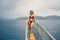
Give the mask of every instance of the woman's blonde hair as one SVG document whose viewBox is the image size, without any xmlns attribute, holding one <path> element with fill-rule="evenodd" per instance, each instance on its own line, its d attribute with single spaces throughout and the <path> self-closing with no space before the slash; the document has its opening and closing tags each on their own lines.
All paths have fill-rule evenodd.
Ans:
<svg viewBox="0 0 60 40">
<path fill-rule="evenodd" d="M 30 15 L 34 14 L 33 10 L 30 10 Z"/>
</svg>

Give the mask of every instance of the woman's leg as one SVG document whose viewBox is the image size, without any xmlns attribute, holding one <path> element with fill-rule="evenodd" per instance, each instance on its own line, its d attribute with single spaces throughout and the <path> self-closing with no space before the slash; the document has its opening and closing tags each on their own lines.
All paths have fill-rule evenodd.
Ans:
<svg viewBox="0 0 60 40">
<path fill-rule="evenodd" d="M 31 29 L 30 28 L 30 32 L 32 32 L 32 28 L 33 28 L 34 23 L 33 21 L 30 25 Z"/>
<path fill-rule="evenodd" d="M 29 30 L 31 33 L 31 24 L 32 23 L 28 22 Z"/>
<path fill-rule="evenodd" d="M 35 37 L 32 31 L 34 23 L 35 22 L 32 22 L 30 28 L 31 26 L 30 35 L 30 40 L 35 40 Z"/>
<path fill-rule="evenodd" d="M 33 29 L 34 22 L 30 23 L 31 22 L 28 23 L 30 32 L 32 32 L 32 27 Z"/>
<path fill-rule="evenodd" d="M 31 30 L 33 27 L 34 21 L 33 23 L 32 21 L 31 26 Z"/>
</svg>

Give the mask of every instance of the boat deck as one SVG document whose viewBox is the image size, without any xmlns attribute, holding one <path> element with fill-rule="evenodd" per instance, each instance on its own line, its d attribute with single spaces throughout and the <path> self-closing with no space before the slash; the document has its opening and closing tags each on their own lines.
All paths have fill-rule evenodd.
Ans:
<svg viewBox="0 0 60 40">
<path fill-rule="evenodd" d="M 30 33 L 30 40 L 36 40 L 34 34 L 32 33 Z"/>
<path fill-rule="evenodd" d="M 33 27 L 33 31 L 32 29 L 33 33 L 29 33 L 29 29 L 27 25 L 26 28 L 26 35 L 25 38 L 26 36 L 25 40 L 55 40 L 55 38 L 44 28 L 40 25 L 38 24 L 40 23 L 35 22 Z"/>
</svg>

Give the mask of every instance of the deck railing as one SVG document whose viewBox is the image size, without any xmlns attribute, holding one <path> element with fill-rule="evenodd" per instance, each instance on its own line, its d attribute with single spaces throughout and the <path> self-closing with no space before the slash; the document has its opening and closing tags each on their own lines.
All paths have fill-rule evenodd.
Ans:
<svg viewBox="0 0 60 40">
<path fill-rule="evenodd" d="M 36 39 L 37 40 L 55 40 L 55 38 L 43 27 L 37 22 L 35 21 L 33 29 L 33 33 Z M 29 40 L 29 28 L 27 24 L 26 25 L 26 29 L 25 40 Z"/>
</svg>

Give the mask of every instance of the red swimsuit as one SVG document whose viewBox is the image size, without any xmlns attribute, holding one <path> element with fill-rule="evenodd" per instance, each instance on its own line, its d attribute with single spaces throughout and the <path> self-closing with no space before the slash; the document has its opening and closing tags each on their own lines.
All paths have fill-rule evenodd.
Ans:
<svg viewBox="0 0 60 40">
<path fill-rule="evenodd" d="M 30 24 L 33 22 L 34 18 L 34 16 L 31 17 L 30 15 L 29 20 L 30 23 L 27 23 L 30 25 L 28 26 L 32 26 Z M 32 17 L 32 21 L 30 20 Z M 33 29 L 31 27 L 28 28 Z"/>
<path fill-rule="evenodd" d="M 31 17 L 30 15 L 29 19 L 33 18 L 32 19 L 34 20 L 34 16 Z M 30 21 L 31 24 L 33 21 Z"/>
</svg>

